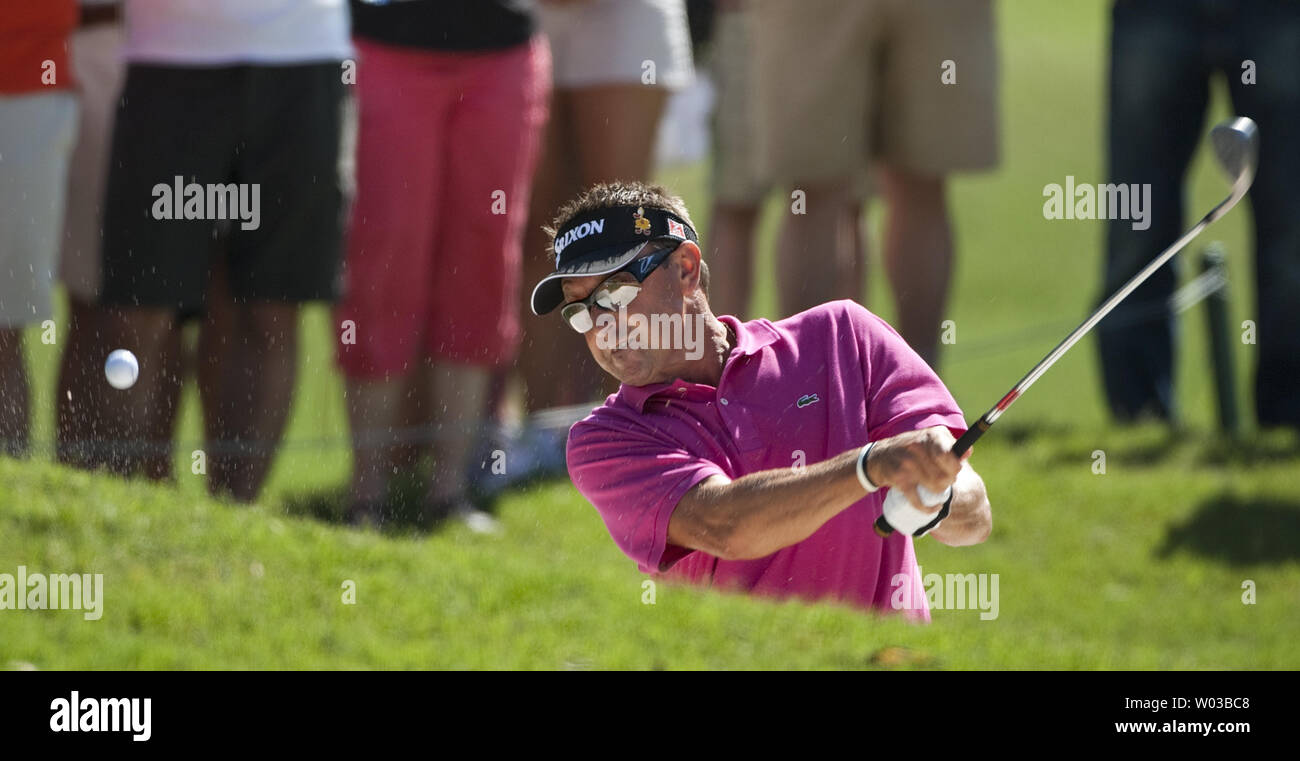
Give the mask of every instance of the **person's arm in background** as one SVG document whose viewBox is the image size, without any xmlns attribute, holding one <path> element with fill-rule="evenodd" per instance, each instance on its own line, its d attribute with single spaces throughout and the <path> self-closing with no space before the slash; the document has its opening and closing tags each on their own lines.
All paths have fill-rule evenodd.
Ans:
<svg viewBox="0 0 1300 761">
<path fill-rule="evenodd" d="M 750 474 L 733 481 L 717 475 L 700 482 L 679 501 L 668 525 L 668 540 L 675 545 L 700 550 L 729 561 L 762 557 L 808 538 L 827 521 L 866 495 L 855 470 L 860 450 L 856 448 L 799 470 L 782 468 Z M 868 478 L 877 486 L 901 489 L 918 508 L 934 513 L 941 507 L 923 507 L 915 491 L 919 483 L 938 494 L 952 484 L 955 491 L 949 517 L 930 534 L 950 546 L 983 542 L 991 529 L 991 511 L 981 478 L 950 451 L 955 439 L 947 428 L 939 426 L 882 439 L 872 448 L 866 466 Z"/>
</svg>

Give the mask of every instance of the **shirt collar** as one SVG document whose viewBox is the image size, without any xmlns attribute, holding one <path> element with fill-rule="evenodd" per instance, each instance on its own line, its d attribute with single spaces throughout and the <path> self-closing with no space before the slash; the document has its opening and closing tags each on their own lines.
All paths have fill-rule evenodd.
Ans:
<svg viewBox="0 0 1300 761">
<path fill-rule="evenodd" d="M 727 359 L 723 369 L 724 376 L 728 367 L 739 358 L 755 354 L 778 339 L 780 334 L 767 319 L 759 319 L 744 323 L 729 315 L 720 315 L 716 318 L 725 325 L 730 327 L 736 336 L 736 343 Z M 641 386 L 631 386 L 624 384 L 620 386 L 619 396 L 639 412 L 643 412 L 646 402 L 653 397 L 681 388 L 713 388 L 704 384 L 690 383 L 679 378 L 672 381 Z"/>
</svg>

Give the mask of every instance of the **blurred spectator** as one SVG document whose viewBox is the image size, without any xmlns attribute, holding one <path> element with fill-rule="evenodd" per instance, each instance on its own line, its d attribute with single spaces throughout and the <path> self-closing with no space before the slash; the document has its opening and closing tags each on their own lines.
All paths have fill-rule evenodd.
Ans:
<svg viewBox="0 0 1300 761">
<path fill-rule="evenodd" d="M 110 438 L 126 440 L 122 469 L 132 473 L 148 465 L 142 457 L 161 416 L 171 416 L 164 348 L 176 342 L 180 316 L 204 310 L 209 281 L 227 286 L 235 308 L 199 351 L 213 374 L 204 409 L 209 490 L 245 501 L 256 498 L 268 472 L 291 406 L 297 370 L 298 304 L 334 297 L 341 236 L 344 179 L 340 172 L 344 62 L 351 54 L 344 0 L 209 0 L 199 4 L 169 0 L 127 0 L 126 81 L 115 119 L 105 206 L 102 304 L 113 307 L 110 345 L 134 350 L 140 361 L 140 380 L 111 404 Z M 225 259 L 216 259 L 218 228 L 223 229 Z"/>
<path fill-rule="evenodd" d="M 1152 0 L 1114 3 L 1110 58 L 1109 176 L 1112 182 L 1151 184 L 1150 227 L 1135 231 L 1128 220 L 1109 222 L 1103 298 L 1110 295 L 1184 232 L 1183 181 L 1195 149 L 1203 142 L 1211 76 L 1223 72 L 1235 113 L 1256 120 L 1260 139 L 1257 174 L 1250 193 L 1255 245 L 1257 368 L 1255 382 L 1257 419 L 1260 425 L 1300 428 L 1300 334 L 1295 330 L 1294 303 L 1300 291 L 1300 207 L 1290 186 L 1300 169 L 1300 5 L 1266 0 L 1237 2 Z M 1123 302 L 1098 329 L 1105 388 L 1113 415 L 1124 421 L 1148 417 L 1177 421 L 1173 386 L 1175 317 L 1169 313 L 1132 324 L 1142 313 L 1166 303 L 1175 288 L 1177 270 L 1167 264 Z"/>
<path fill-rule="evenodd" d="M 70 55 L 78 86 L 80 122 L 67 176 L 67 199 L 59 274 L 69 300 L 69 319 L 65 329 L 56 401 L 57 458 L 63 463 L 92 468 L 106 463 L 108 454 L 100 440 L 103 433 L 102 411 L 114 391 L 104 382 L 103 361 L 113 347 L 107 346 L 103 313 L 97 304 L 101 282 L 102 208 L 108 168 L 113 116 L 126 72 L 122 54 L 125 34 L 120 0 L 81 0 L 80 25 L 71 38 Z M 155 454 L 146 471 L 160 478 L 169 468 L 167 453 Z M 181 384 L 175 383 L 163 408 L 174 409 Z M 167 362 L 173 363 L 179 355 L 178 347 L 166 347 Z M 163 421 L 165 434 L 159 438 L 170 438 L 171 419 Z M 168 377 L 180 374 L 167 371 Z"/>
<path fill-rule="evenodd" d="M 871 159 L 877 159 L 878 178 L 889 212 L 884 237 L 884 263 L 898 306 L 897 327 L 904 338 L 932 367 L 935 363 L 953 256 L 944 177 L 953 171 L 989 168 L 997 161 L 997 65 L 990 0 L 948 3 L 877 0 L 847 3 L 836 0 L 753 0 L 753 110 L 757 171 L 804 193 L 784 223 L 777 247 L 782 313 L 792 314 L 837 298 L 861 299 L 865 267 L 859 210 L 869 187 L 859 179 Z M 825 259 L 823 266 L 807 267 L 810 259 Z"/>
<path fill-rule="evenodd" d="M 717 314 L 731 314 L 743 319 L 750 309 L 755 274 L 756 234 L 765 197 L 774 186 L 772 178 L 761 174 L 755 158 L 756 123 L 753 112 L 754 96 L 752 49 L 754 16 L 751 0 L 716 0 L 716 17 L 712 21 L 713 36 L 708 60 L 717 95 L 712 120 L 713 141 L 711 182 L 712 210 L 709 261 L 736 275 L 713 284 L 710 302 Z M 852 207 L 852 242 L 855 258 L 862 256 L 862 233 L 859 221 L 860 204 Z M 866 195 L 861 184 L 854 195 Z M 857 181 L 865 184 L 864 170 Z"/>
<path fill-rule="evenodd" d="M 355 42 L 359 58 L 358 97 L 357 196 L 349 232 L 344 298 L 337 319 L 355 324 L 355 343 L 341 342 L 338 357 L 346 378 L 355 462 L 349 518 L 353 523 L 382 522 L 394 448 L 411 428 L 399 429 L 407 399 L 431 400 L 435 466 L 423 512 L 430 521 L 459 516 L 477 530 L 495 531 L 493 520 L 470 504 L 465 475 L 486 412 L 489 371 L 511 362 L 518 348 L 521 244 L 541 129 L 546 118 L 550 57 L 545 39 L 536 33 L 533 8 L 516 0 L 439 0 L 377 5 L 353 2 Z"/>
<path fill-rule="evenodd" d="M 44 0 L 34 3 L 7 2 L 0 16 L 0 454 L 23 456 L 27 451 L 30 435 L 29 384 L 23 352 L 23 327 L 52 319 L 51 289 L 64 208 L 67 168 L 76 133 L 77 108 L 72 70 L 66 51 L 68 37 L 78 22 L 76 0 Z M 42 328 L 57 344 L 58 325 Z"/>
<path fill-rule="evenodd" d="M 127 452 L 121 443 L 105 439 L 106 413 L 119 393 L 104 383 L 103 364 L 109 350 L 110 309 L 98 304 L 101 285 L 103 201 L 108 172 L 113 122 L 127 67 L 123 56 L 125 33 L 123 5 L 117 0 L 82 0 L 80 25 L 72 38 L 70 53 L 78 85 L 80 124 L 68 174 L 67 202 L 60 273 L 68 297 L 69 311 L 56 395 L 56 452 L 59 462 L 83 468 L 109 467 L 138 470 L 151 479 L 169 479 L 172 469 L 172 447 L 184 378 L 198 369 L 200 398 L 210 421 L 217 416 L 222 371 L 220 361 L 233 313 L 221 266 L 210 280 L 203 309 L 176 311 L 177 323 L 205 316 L 199 334 L 199 345 L 214 357 L 195 366 L 193 348 L 183 344 L 181 330 L 170 330 L 156 360 L 161 371 L 149 426 Z M 219 245 L 227 239 L 228 222 L 218 221 Z"/>
<path fill-rule="evenodd" d="M 713 145 L 711 183 L 713 206 L 711 221 L 712 246 L 707 258 L 715 266 L 733 275 L 712 283 L 710 302 L 716 314 L 731 314 L 744 319 L 749 310 L 754 278 L 755 235 L 763 200 L 772 186 L 770 179 L 759 176 L 754 159 L 754 121 L 751 111 L 752 102 L 751 61 L 753 15 L 746 0 L 717 0 L 709 62 L 717 96 L 713 113 Z"/>
<path fill-rule="evenodd" d="M 534 185 L 532 208 L 524 242 L 524 279 L 531 284 L 553 270 L 554 263 L 544 253 L 549 242 L 543 230 L 561 204 L 592 184 L 650 179 L 655 137 L 669 92 L 685 87 L 693 75 L 690 34 L 683 0 L 541 0 L 541 25 L 550 42 L 554 64 L 554 84 L 549 122 Z M 524 340 L 518 363 L 525 388 L 525 411 L 531 412 L 589 402 L 600 393 L 601 374 L 587 353 L 556 321 L 530 320 L 524 324 Z M 564 443 L 571 419 L 559 418 L 554 426 L 527 426 L 512 450 L 516 471 L 561 475 L 565 472 Z"/>
</svg>

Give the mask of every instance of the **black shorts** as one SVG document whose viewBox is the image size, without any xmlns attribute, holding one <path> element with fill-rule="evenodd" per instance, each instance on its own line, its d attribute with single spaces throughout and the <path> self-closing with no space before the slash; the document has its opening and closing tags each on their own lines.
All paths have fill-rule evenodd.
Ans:
<svg viewBox="0 0 1300 761">
<path fill-rule="evenodd" d="M 336 295 L 343 225 L 345 179 L 341 175 L 340 147 L 343 130 L 343 87 L 339 62 L 278 66 L 185 67 L 131 64 L 116 115 L 104 216 L 102 304 L 201 309 L 217 242 L 217 229 L 228 230 L 220 244 L 228 270 L 231 295 L 237 300 L 301 301 L 332 300 Z"/>
</svg>

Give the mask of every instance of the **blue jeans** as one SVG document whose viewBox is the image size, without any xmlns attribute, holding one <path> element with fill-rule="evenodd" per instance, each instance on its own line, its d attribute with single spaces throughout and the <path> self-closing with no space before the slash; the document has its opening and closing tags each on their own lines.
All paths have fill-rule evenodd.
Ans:
<svg viewBox="0 0 1300 761">
<path fill-rule="evenodd" d="M 1103 298 L 1110 295 L 1185 231 L 1182 197 L 1183 180 L 1192 155 L 1205 136 L 1204 120 L 1212 74 L 1224 73 L 1235 113 L 1257 121 L 1260 140 L 1258 172 L 1249 195 L 1256 251 L 1257 337 L 1256 354 L 1255 401 L 1259 424 L 1300 427 L 1300 325 L 1295 308 L 1300 299 L 1300 143 L 1300 3 L 1284 0 L 1116 0 L 1112 13 L 1108 174 L 1112 183 L 1150 183 L 1152 190 L 1149 229 L 1133 230 L 1129 219 L 1109 221 Z M 1172 315 L 1129 322 L 1167 300 L 1176 286 L 1175 258 L 1133 294 L 1097 328 L 1104 380 L 1109 405 L 1117 418 L 1127 420 L 1148 415 L 1168 420 L 1177 419 L 1173 391 L 1175 323 Z M 1243 61 L 1255 63 L 1256 84 L 1243 84 Z"/>
</svg>

